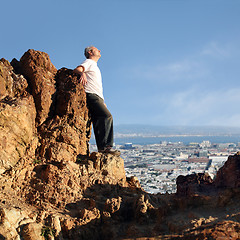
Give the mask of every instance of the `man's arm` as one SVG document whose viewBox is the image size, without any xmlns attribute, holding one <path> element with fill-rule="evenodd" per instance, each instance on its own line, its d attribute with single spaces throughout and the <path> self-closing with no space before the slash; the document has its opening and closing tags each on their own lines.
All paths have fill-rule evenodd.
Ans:
<svg viewBox="0 0 240 240">
<path fill-rule="evenodd" d="M 84 71 L 84 67 L 83 66 L 79 66 L 77 67 L 72 71 L 75 73 L 79 74 L 80 76 L 80 82 L 84 85 L 88 84 L 87 83 L 86 73 L 85 75 Z"/>
</svg>

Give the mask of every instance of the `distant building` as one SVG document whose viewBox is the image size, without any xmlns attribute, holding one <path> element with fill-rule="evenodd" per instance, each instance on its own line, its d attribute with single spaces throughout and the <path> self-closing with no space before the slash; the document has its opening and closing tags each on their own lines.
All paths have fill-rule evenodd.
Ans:
<svg viewBox="0 0 240 240">
<path fill-rule="evenodd" d="M 208 155 L 208 151 L 206 150 L 202 150 L 204 151 L 199 151 L 197 154 L 197 155 L 199 158 L 203 157 L 207 157 Z"/>
<path fill-rule="evenodd" d="M 219 146 L 219 148 L 224 149 L 226 149 L 228 147 L 228 143 L 220 143 Z"/>
<path fill-rule="evenodd" d="M 204 142 L 200 143 L 200 147 L 203 148 L 207 148 L 211 147 L 211 142 L 209 141 L 202 141 Z"/>
<path fill-rule="evenodd" d="M 133 149 L 134 147 L 133 148 L 132 143 L 125 143 L 124 146 L 120 147 L 123 149 Z"/>
<path fill-rule="evenodd" d="M 165 146 L 166 148 L 167 144 L 167 141 L 160 141 L 161 146 Z"/>
<path fill-rule="evenodd" d="M 190 141 L 189 146 L 196 147 L 200 146 L 198 145 L 200 144 L 195 142 L 191 142 Z"/>
<path fill-rule="evenodd" d="M 184 160 L 188 159 L 189 155 L 187 154 L 183 154 L 182 151 L 178 157 L 177 155 L 175 159 L 178 160 Z"/>
<path fill-rule="evenodd" d="M 158 150 L 152 149 L 145 149 L 141 152 L 146 153 L 154 153 L 158 152 Z"/>
<path fill-rule="evenodd" d="M 237 145 L 234 143 L 229 143 L 229 146 L 227 147 L 232 148 L 236 148 Z"/>
<path fill-rule="evenodd" d="M 198 163 L 196 162 L 201 163 L 208 163 L 209 162 L 209 158 L 205 157 L 199 157 L 195 158 L 188 158 L 187 162 L 188 161 L 190 163 Z"/>
</svg>

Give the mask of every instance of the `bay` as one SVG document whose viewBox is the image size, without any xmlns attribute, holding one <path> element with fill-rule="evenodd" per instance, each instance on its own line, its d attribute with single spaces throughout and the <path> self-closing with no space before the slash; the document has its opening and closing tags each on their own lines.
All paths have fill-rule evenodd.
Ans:
<svg viewBox="0 0 240 240">
<path fill-rule="evenodd" d="M 150 137 L 133 137 L 115 138 L 115 144 L 120 145 L 127 143 L 137 144 L 138 145 L 159 144 L 163 141 L 172 142 L 172 143 L 181 142 L 185 144 L 185 145 L 191 143 L 200 143 L 204 141 L 209 141 L 212 143 L 233 143 L 238 144 L 240 141 L 240 135 L 233 135 L 229 136 L 178 136 Z"/>
</svg>

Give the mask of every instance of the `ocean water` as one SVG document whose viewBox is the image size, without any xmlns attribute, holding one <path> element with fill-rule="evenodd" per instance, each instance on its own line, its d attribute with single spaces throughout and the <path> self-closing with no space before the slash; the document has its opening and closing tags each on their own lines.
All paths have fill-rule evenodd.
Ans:
<svg viewBox="0 0 240 240">
<path fill-rule="evenodd" d="M 119 145 L 127 143 L 137 144 L 139 145 L 158 144 L 162 142 L 162 141 L 173 142 L 183 142 L 184 144 L 188 144 L 193 142 L 196 143 L 200 143 L 203 141 L 209 141 L 212 143 L 234 143 L 236 144 L 240 142 L 240 135 L 233 135 L 229 136 L 181 136 L 161 137 L 136 137 L 118 138 L 114 138 L 115 144 Z M 91 143 L 92 143 L 96 142 L 92 138 Z"/>
</svg>

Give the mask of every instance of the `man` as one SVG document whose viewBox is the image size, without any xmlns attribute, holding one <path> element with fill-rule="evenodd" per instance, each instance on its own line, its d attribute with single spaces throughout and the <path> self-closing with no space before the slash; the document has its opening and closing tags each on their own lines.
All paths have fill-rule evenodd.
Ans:
<svg viewBox="0 0 240 240">
<path fill-rule="evenodd" d="M 111 114 L 107 108 L 104 102 L 102 82 L 101 72 L 97 65 L 97 63 L 101 56 L 100 50 L 93 46 L 85 48 L 85 52 L 84 52 L 86 59 L 83 63 L 74 69 L 74 72 L 80 75 L 80 81 L 83 85 L 86 93 L 87 100 L 87 104 L 91 117 L 97 146 L 99 152 L 105 153 L 109 153 L 113 155 L 120 156 L 120 151 L 113 149 L 113 119 Z"/>
</svg>

